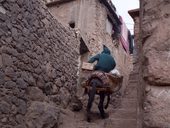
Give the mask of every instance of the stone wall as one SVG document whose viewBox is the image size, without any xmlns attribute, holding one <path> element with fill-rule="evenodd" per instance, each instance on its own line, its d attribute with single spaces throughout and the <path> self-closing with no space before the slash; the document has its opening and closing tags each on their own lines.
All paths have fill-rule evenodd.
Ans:
<svg viewBox="0 0 170 128">
<path fill-rule="evenodd" d="M 60 122 L 59 120 L 60 114 L 60 110 L 58 106 L 67 107 L 68 104 L 72 96 L 76 93 L 78 64 L 78 56 L 79 42 L 76 40 L 74 32 L 62 26 L 48 11 L 44 4 L 37 0 L 0 0 L 0 128 L 35 128 L 44 128 L 57 127 Z"/>
<path fill-rule="evenodd" d="M 134 45 L 133 62 L 133 70 L 132 74 L 133 80 L 133 84 L 135 84 L 137 89 L 137 128 L 142 128 L 143 118 L 143 98 L 144 90 L 143 92 L 144 88 L 142 83 L 142 79 L 144 78 L 141 77 L 142 71 L 141 67 L 142 63 L 141 59 L 142 51 L 142 45 L 140 37 L 141 33 L 140 35 L 140 17 L 139 13 L 140 15 L 139 9 L 136 9 L 129 11 L 129 13 L 133 19 L 135 24 L 134 27 Z"/>
<path fill-rule="evenodd" d="M 143 14 L 141 18 L 142 38 L 142 46 L 143 52 L 142 63 L 143 75 L 142 73 L 143 79 L 143 84 L 145 88 L 145 92 L 144 113 L 144 127 L 147 128 L 169 128 L 170 126 L 170 110 L 169 112 L 170 104 L 170 86 L 169 88 L 170 82 L 170 41 L 169 36 L 170 38 L 170 9 L 169 11 L 170 5 L 170 1 L 168 0 L 145 0 L 141 2 L 142 6 L 142 14 Z"/>
</svg>

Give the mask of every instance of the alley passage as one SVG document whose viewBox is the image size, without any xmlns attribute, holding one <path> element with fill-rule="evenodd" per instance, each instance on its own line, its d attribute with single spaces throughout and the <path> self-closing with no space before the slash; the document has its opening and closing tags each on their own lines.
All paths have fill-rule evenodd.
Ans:
<svg viewBox="0 0 170 128">
<path fill-rule="evenodd" d="M 93 116 L 93 119 L 91 123 L 89 123 L 87 122 L 85 116 L 85 108 L 86 110 L 85 106 L 82 111 L 74 113 L 74 112 L 68 110 L 67 112 L 65 111 L 63 123 L 62 122 L 61 128 L 114 128 L 138 128 L 137 125 L 137 110 L 138 106 L 137 105 L 137 82 L 135 78 L 136 78 L 137 74 L 136 72 L 132 71 L 129 78 L 129 83 L 126 89 L 124 94 L 121 98 L 121 100 L 120 105 L 116 108 L 113 107 L 113 105 L 110 105 L 107 111 L 105 111 L 109 113 L 109 118 L 105 119 L 104 120 L 100 119 L 99 113 L 96 100 L 96 105 L 94 102 L 92 109 L 94 118 Z"/>
</svg>

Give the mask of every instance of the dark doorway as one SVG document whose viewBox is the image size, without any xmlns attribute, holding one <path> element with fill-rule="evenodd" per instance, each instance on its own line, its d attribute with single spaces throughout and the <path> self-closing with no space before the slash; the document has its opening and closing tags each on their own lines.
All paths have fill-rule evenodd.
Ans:
<svg viewBox="0 0 170 128">
<path fill-rule="evenodd" d="M 88 52 L 89 52 L 89 51 L 85 43 L 81 37 L 80 42 L 80 52 L 79 50 L 80 54 L 81 55 L 82 55 Z"/>
<path fill-rule="evenodd" d="M 70 22 L 69 25 L 71 28 L 75 28 L 75 22 Z"/>
</svg>

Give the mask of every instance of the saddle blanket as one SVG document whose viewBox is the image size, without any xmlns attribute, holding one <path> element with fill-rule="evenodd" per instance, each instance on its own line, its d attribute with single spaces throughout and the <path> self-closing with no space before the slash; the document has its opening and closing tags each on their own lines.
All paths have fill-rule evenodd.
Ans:
<svg viewBox="0 0 170 128">
<path fill-rule="evenodd" d="M 117 86 L 121 86 L 123 80 L 123 76 L 118 75 L 109 73 L 107 73 L 99 71 L 94 71 L 89 77 L 84 86 L 83 87 L 87 88 L 91 85 L 89 83 L 93 78 L 97 78 L 101 80 L 103 84 L 101 85 L 103 86 L 99 87 L 100 89 L 100 91 L 102 87 L 104 91 L 105 90 L 112 93 Z"/>
</svg>

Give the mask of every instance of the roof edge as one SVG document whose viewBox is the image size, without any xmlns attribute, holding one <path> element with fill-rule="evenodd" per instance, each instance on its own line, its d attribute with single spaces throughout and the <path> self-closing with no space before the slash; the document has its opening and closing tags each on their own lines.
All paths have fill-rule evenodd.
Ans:
<svg viewBox="0 0 170 128">
<path fill-rule="evenodd" d="M 107 0 L 98 0 L 105 5 L 113 16 L 116 20 L 118 24 L 122 24 L 120 20 L 119 19 L 119 18 L 116 13 L 112 6 L 110 4 Z"/>
<path fill-rule="evenodd" d="M 139 17 L 139 15 L 140 9 L 138 7 L 137 9 L 133 9 L 128 11 L 129 14 L 132 18 Z"/>
</svg>

